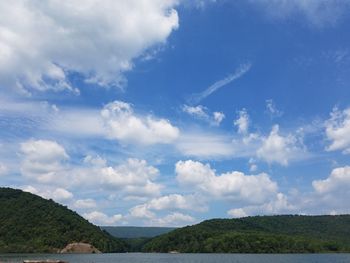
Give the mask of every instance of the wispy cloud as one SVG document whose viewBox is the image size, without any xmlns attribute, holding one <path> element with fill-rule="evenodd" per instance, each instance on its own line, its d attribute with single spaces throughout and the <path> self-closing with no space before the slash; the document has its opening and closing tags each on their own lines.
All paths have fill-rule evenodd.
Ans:
<svg viewBox="0 0 350 263">
<path fill-rule="evenodd" d="M 210 112 L 210 110 L 202 105 L 194 106 L 183 105 L 182 110 L 184 112 L 194 117 L 195 118 L 203 120 L 214 126 L 219 126 L 225 117 L 225 113 L 216 111 L 214 112 Z"/>
<path fill-rule="evenodd" d="M 197 94 L 193 94 L 190 100 L 190 102 L 196 104 L 198 103 L 215 92 L 219 89 L 227 85 L 237 79 L 241 77 L 250 70 L 251 66 L 252 66 L 251 63 L 245 63 L 240 65 L 236 71 L 225 78 L 220 80 L 216 82 L 210 86 L 205 90 L 202 92 Z"/>
<path fill-rule="evenodd" d="M 249 0 L 252 4 L 256 5 L 267 13 L 267 15 L 273 18 L 282 19 L 298 19 L 298 21 L 304 21 L 304 19 L 300 19 L 300 15 L 305 18 L 308 23 L 313 26 L 319 27 L 328 26 L 332 26 L 336 25 L 349 10 L 350 6 L 350 0 L 307 0 L 295 0 L 291 1 L 283 0 Z"/>
</svg>

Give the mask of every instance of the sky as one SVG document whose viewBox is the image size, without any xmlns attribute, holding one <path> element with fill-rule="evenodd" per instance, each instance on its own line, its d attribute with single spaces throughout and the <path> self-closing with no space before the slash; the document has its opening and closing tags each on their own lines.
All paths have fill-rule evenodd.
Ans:
<svg viewBox="0 0 350 263">
<path fill-rule="evenodd" d="M 60 1 L 62 0 L 0 1 L 0 186 L 18 188 L 61 203 L 97 225 L 180 226 L 194 224 L 210 218 L 235 218 L 258 215 L 291 214 L 350 214 L 348 200 L 350 188 L 350 0 L 201 0 L 84 0 Z"/>
</svg>

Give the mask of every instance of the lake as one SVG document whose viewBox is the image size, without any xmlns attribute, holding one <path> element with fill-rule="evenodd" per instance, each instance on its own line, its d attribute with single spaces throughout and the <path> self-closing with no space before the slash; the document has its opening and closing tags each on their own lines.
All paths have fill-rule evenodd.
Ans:
<svg viewBox="0 0 350 263">
<path fill-rule="evenodd" d="M 8 262 L 21 263 L 26 259 L 58 259 L 66 261 L 70 263 L 155 263 L 153 262 L 162 263 L 276 263 L 297 263 L 301 262 L 316 263 L 329 263 L 327 262 L 336 263 L 350 262 L 350 254 L 163 254 L 129 253 L 123 254 L 52 254 L 48 255 L 28 254 L 10 254 L 0 255 L 0 263 Z"/>
</svg>

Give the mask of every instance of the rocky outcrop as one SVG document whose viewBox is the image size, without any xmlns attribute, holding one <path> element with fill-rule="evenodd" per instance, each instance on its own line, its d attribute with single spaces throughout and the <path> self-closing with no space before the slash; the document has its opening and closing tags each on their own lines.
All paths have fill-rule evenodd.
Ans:
<svg viewBox="0 0 350 263">
<path fill-rule="evenodd" d="M 69 243 L 65 248 L 60 251 L 60 253 L 101 253 L 101 251 L 100 251 L 92 245 L 87 243 Z"/>
</svg>

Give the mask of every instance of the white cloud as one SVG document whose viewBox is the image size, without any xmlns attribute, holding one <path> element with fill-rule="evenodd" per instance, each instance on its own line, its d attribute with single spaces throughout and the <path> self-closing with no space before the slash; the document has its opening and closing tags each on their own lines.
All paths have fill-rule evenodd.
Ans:
<svg viewBox="0 0 350 263">
<path fill-rule="evenodd" d="M 238 119 L 234 121 L 234 125 L 237 126 L 238 130 L 238 133 L 243 134 L 247 134 L 249 127 L 249 116 L 246 110 L 247 109 L 241 109 L 243 110 L 239 111 L 239 115 Z"/>
<path fill-rule="evenodd" d="M 135 218 L 150 219 L 155 218 L 156 215 L 147 208 L 147 206 L 143 205 L 137 205 L 139 206 L 132 207 L 129 211 L 130 215 Z"/>
<path fill-rule="evenodd" d="M 348 198 L 350 191 L 350 166 L 345 166 L 343 167 L 335 168 L 327 178 L 315 180 L 312 183 L 313 191 L 300 192 L 296 189 L 292 189 L 286 194 L 279 192 L 261 204 L 256 205 L 238 206 L 228 211 L 228 215 L 234 217 L 240 217 L 258 215 L 287 214 L 291 214 L 295 213 L 302 214 L 345 214 L 349 213 Z"/>
<path fill-rule="evenodd" d="M 236 71 L 231 74 L 225 78 L 218 81 L 213 84 L 207 88 L 207 89 L 200 93 L 192 95 L 191 101 L 196 104 L 198 103 L 215 92 L 221 88 L 238 79 L 244 75 L 249 71 L 251 67 L 251 63 L 240 64 Z"/>
<path fill-rule="evenodd" d="M 120 140 L 126 142 L 131 142 L 146 145 L 160 143 L 170 143 L 177 139 L 180 133 L 178 128 L 174 126 L 166 119 L 157 119 L 151 116 L 144 117 L 135 115 L 131 105 L 127 103 L 119 101 L 115 101 L 106 105 L 101 112 L 101 115 L 110 138 Z"/>
<path fill-rule="evenodd" d="M 74 203 L 74 207 L 80 209 L 89 209 L 96 208 L 97 206 L 96 202 L 95 201 L 95 200 L 89 198 L 87 199 L 80 199 L 75 201 Z"/>
<path fill-rule="evenodd" d="M 263 203 L 276 193 L 277 189 L 277 184 L 271 180 L 267 174 L 263 173 L 256 175 L 245 175 L 244 173 L 235 171 L 221 174 L 222 175 L 216 175 L 216 171 L 211 168 L 209 164 L 204 164 L 200 162 L 189 160 L 185 161 L 180 161 L 176 163 L 175 171 L 177 175 L 177 179 L 180 184 L 187 186 L 202 193 L 206 196 L 209 196 L 213 198 L 226 200 L 243 202 L 253 204 L 259 204 Z"/>
<path fill-rule="evenodd" d="M 266 99 L 266 111 L 270 116 L 272 118 L 281 117 L 283 114 L 283 112 L 278 109 L 277 108 L 273 100 L 272 99 L 268 99 L 267 101 Z"/>
<path fill-rule="evenodd" d="M 181 133 L 182 134 L 176 144 L 176 148 L 185 156 L 192 156 L 202 158 L 222 158 L 232 156 L 234 153 L 232 142 L 230 137 L 224 135 L 212 133 L 194 132 Z"/>
<path fill-rule="evenodd" d="M 288 165 L 289 161 L 301 158 L 305 155 L 305 151 L 299 140 L 294 136 L 290 134 L 286 136 L 279 135 L 279 125 L 274 125 L 268 137 L 264 138 L 262 145 L 257 151 L 257 157 L 262 159 L 270 163 L 278 163 L 284 165 Z"/>
<path fill-rule="evenodd" d="M 134 207 L 129 210 L 131 216 L 137 218 L 145 218 L 152 219 L 156 218 L 155 211 L 161 211 L 168 210 L 166 211 L 183 210 L 204 212 L 208 210 L 208 208 L 203 199 L 203 198 L 197 195 L 189 195 L 171 194 L 149 200 L 148 202 Z"/>
<path fill-rule="evenodd" d="M 118 1 L 108 0 L 99 1 L 95 0 L 84 1 L 78 0 L 64 2 L 56 0 L 42 1 L 29 1 L 22 0 L 11 3 L 2 1 L 0 5 L 0 81 L 1 87 L 12 87 L 27 93 L 29 89 L 44 90 L 51 89 L 58 90 L 67 89 L 77 91 L 68 81 L 68 76 L 72 71 L 82 74 L 88 82 L 92 82 L 102 86 L 113 85 L 121 86 L 123 80 L 122 73 L 133 68 L 133 59 L 138 57 L 146 50 L 158 44 L 164 43 L 171 32 L 178 28 L 178 16 L 175 8 L 177 0 L 122 0 Z M 18 16 L 22 19 L 12 19 Z"/>
<path fill-rule="evenodd" d="M 22 155 L 21 172 L 28 180 L 48 186 L 53 186 L 62 185 L 66 187 L 83 187 L 86 189 L 101 187 L 106 190 L 113 191 L 118 190 L 119 196 L 134 197 L 150 197 L 159 196 L 163 186 L 155 182 L 159 174 L 159 170 L 156 168 L 147 164 L 146 160 L 132 159 L 128 159 L 125 163 L 114 166 L 108 166 L 107 161 L 98 156 L 94 157 L 89 155 L 85 157 L 82 163 L 73 164 L 67 161 L 69 157 L 64 148 L 56 142 L 43 140 L 30 140 L 21 144 L 21 151 Z"/>
<path fill-rule="evenodd" d="M 224 113 L 220 112 L 213 112 L 213 117 L 216 125 L 218 125 L 222 122 L 225 117 Z"/>
<path fill-rule="evenodd" d="M 267 202 L 260 205 L 254 205 L 231 209 L 227 213 L 229 216 L 237 218 L 256 215 L 269 215 L 289 213 L 296 211 L 297 208 L 293 205 L 289 203 L 287 196 L 282 193 L 277 193 L 274 197 L 270 198 Z"/>
<path fill-rule="evenodd" d="M 217 126 L 219 126 L 225 117 L 224 113 L 220 112 L 215 112 L 211 113 L 207 108 L 201 105 L 194 106 L 184 105 L 182 108 L 183 112 L 184 112 L 198 119 L 204 120 L 212 125 Z"/>
<path fill-rule="evenodd" d="M 33 194 L 38 195 L 46 199 L 52 199 L 57 202 L 65 202 L 72 199 L 74 197 L 73 193 L 72 193 L 65 189 L 61 188 L 54 188 L 50 187 L 48 190 L 46 186 L 45 189 L 37 188 L 29 185 L 23 188 L 23 191 L 29 192 Z"/>
<path fill-rule="evenodd" d="M 336 0 L 338 1 L 330 0 L 295 0 L 291 1 L 285 0 L 250 0 L 251 3 L 256 4 L 262 7 L 266 10 L 268 14 L 274 18 L 283 19 L 294 17 L 299 18 L 295 15 L 301 15 L 305 17 L 312 25 L 320 27 L 326 25 L 335 25 L 344 13 L 345 15 L 350 6 L 350 2 L 347 0 Z"/>
<path fill-rule="evenodd" d="M 69 158 L 64 148 L 55 141 L 43 140 L 30 140 L 21 144 L 20 150 L 23 156 L 23 160 L 21 164 L 21 173 L 28 178 L 37 181 L 35 182 L 50 184 L 52 183 L 57 184 L 63 184 L 67 183 L 68 178 L 65 174 L 66 168 L 63 162 Z"/>
<path fill-rule="evenodd" d="M 130 196 L 138 196 L 140 197 L 155 196 L 159 195 L 162 185 L 154 182 L 159 174 L 159 170 L 152 166 L 149 166 L 146 161 L 142 160 L 134 159 L 128 159 L 126 163 L 118 166 L 112 167 L 103 167 L 100 171 L 100 184 L 108 188 L 113 189 L 118 189 L 124 194 Z"/>
<path fill-rule="evenodd" d="M 201 197 L 193 195 L 170 194 L 170 195 L 163 196 L 158 198 L 155 198 L 149 201 L 146 205 L 148 209 L 159 210 L 179 209 L 181 210 L 202 211 L 202 212 L 207 210 L 207 208 L 203 203 L 201 199 Z"/>
<path fill-rule="evenodd" d="M 238 218 L 247 217 L 248 215 L 245 210 L 244 208 L 235 208 L 237 209 L 232 209 L 227 212 L 228 215 L 234 218 Z"/>
<path fill-rule="evenodd" d="M 101 212 L 98 211 L 94 211 L 89 213 L 84 213 L 83 216 L 85 218 L 92 223 L 96 224 L 97 225 L 115 225 L 120 222 L 123 218 L 124 217 L 120 214 L 118 214 L 111 216 L 109 216 Z"/>
<path fill-rule="evenodd" d="M 183 226 L 184 223 L 190 223 L 195 221 L 195 220 L 192 216 L 180 213 L 181 212 L 173 212 L 163 217 L 157 217 L 157 215 L 153 212 L 145 205 L 139 205 L 134 207 L 129 210 L 129 216 L 133 218 L 146 220 L 144 221 L 147 225 L 162 226 Z"/>
<path fill-rule="evenodd" d="M 249 170 L 251 171 L 249 172 L 256 172 L 258 168 L 258 166 L 256 164 L 256 160 L 255 160 L 252 158 L 250 158 L 248 162 L 249 166 L 250 166 Z"/>
<path fill-rule="evenodd" d="M 43 123 L 44 129 L 51 133 L 58 133 L 67 135 L 71 137 L 93 137 L 97 138 L 100 137 L 105 138 L 107 133 L 105 127 L 104 127 L 102 118 L 98 109 L 80 108 L 62 108 L 58 113 L 52 114 L 48 116 L 48 120 Z"/>
<path fill-rule="evenodd" d="M 0 176 L 3 176 L 7 174 L 8 170 L 8 168 L 5 164 L 1 163 L 0 164 Z"/>
<path fill-rule="evenodd" d="M 207 109 L 203 106 L 201 105 L 195 106 L 183 105 L 182 110 L 190 115 L 195 116 L 193 117 L 201 118 L 205 119 L 209 117 L 207 113 L 206 112 Z"/>
<path fill-rule="evenodd" d="M 187 224 L 195 222 L 195 218 L 189 215 L 180 213 L 178 212 L 174 212 L 162 218 L 158 218 L 153 220 L 152 223 L 152 225 L 159 226 L 171 226 L 173 227 L 182 226 L 185 224 Z"/>
<path fill-rule="evenodd" d="M 51 195 L 54 200 L 59 200 L 57 201 L 64 200 L 65 200 L 73 198 L 73 194 L 65 189 L 61 188 L 59 188 L 55 189 L 52 193 L 52 195 Z"/>
<path fill-rule="evenodd" d="M 327 120 L 325 124 L 326 128 L 326 134 L 328 139 L 332 143 L 325 149 L 328 151 L 342 150 L 346 153 L 350 153 L 350 108 L 344 109 L 346 110 L 341 111 L 336 108 L 334 108 L 331 114 L 331 118 Z"/>
<path fill-rule="evenodd" d="M 99 156 L 95 156 L 95 157 L 91 155 L 87 155 L 83 160 L 84 164 L 93 165 L 91 166 L 98 167 L 105 167 L 107 165 L 107 161 Z"/>
<path fill-rule="evenodd" d="M 212 4 L 217 2 L 217 0 L 181 0 L 181 3 L 186 7 L 192 8 L 194 7 L 198 9 L 203 9 L 207 7 L 209 5 L 207 4 Z"/>
<path fill-rule="evenodd" d="M 323 180 L 316 180 L 312 182 L 312 184 L 315 190 L 318 194 L 327 194 L 331 193 L 335 195 L 338 195 L 345 191 L 348 195 L 350 192 L 350 166 L 344 166 L 346 167 L 342 167 L 334 169 L 329 177 Z"/>
<path fill-rule="evenodd" d="M 40 162 L 44 161 L 49 162 L 54 161 L 57 159 L 65 159 L 69 158 L 64 148 L 56 142 L 55 141 L 43 140 L 30 140 L 26 142 L 21 144 L 21 151 L 25 156 L 28 160 L 31 160 L 35 162 Z"/>
</svg>

